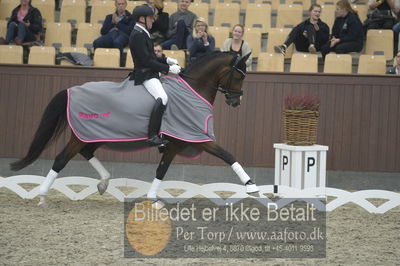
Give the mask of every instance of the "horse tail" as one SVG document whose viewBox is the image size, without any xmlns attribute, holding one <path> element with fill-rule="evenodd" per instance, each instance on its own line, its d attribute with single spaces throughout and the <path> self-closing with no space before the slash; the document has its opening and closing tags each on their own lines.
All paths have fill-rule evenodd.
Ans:
<svg viewBox="0 0 400 266">
<path fill-rule="evenodd" d="M 67 110 L 67 91 L 63 90 L 54 96 L 53 98 L 47 106 L 43 114 L 38 128 L 35 134 L 27 155 L 23 158 L 17 161 L 10 164 L 11 170 L 16 171 L 24 168 L 32 163 L 37 159 L 47 146 L 57 139 L 64 130 L 67 124 L 67 118 L 66 114 Z"/>
</svg>

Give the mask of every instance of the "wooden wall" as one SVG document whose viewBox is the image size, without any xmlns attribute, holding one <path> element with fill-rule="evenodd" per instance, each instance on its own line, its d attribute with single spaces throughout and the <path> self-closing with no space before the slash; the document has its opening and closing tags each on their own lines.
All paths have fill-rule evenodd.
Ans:
<svg viewBox="0 0 400 266">
<path fill-rule="evenodd" d="M 247 166 L 274 167 L 273 143 L 282 142 L 282 128 L 281 119 L 283 96 L 290 94 L 312 94 L 321 98 L 321 105 L 318 138 L 318 144 L 329 146 L 327 168 L 331 170 L 379 171 L 395 172 L 400 171 L 400 80 L 398 76 L 329 75 L 325 74 L 263 73 L 256 72 L 248 75 L 244 84 L 244 94 L 241 107 L 233 108 L 226 105 L 222 96 L 218 95 L 214 109 L 215 134 L 219 143 L 237 157 L 238 161 Z M 27 150 L 42 113 L 47 103 L 56 92 L 87 81 L 119 81 L 126 77 L 129 70 L 107 68 L 25 66 L 0 65 L 0 157 L 22 157 Z M 99 156 L 102 160 L 111 161 L 158 162 L 160 156 L 155 149 L 134 153 L 119 153 L 100 151 Z M 194 164 L 223 165 L 224 163 L 205 153 L 200 159 L 192 160 L 177 158 L 174 162 Z M 55 154 L 60 151 L 68 138 L 69 133 L 60 137 L 55 146 L 51 147 L 43 154 L 42 158 L 54 158 Z"/>
</svg>

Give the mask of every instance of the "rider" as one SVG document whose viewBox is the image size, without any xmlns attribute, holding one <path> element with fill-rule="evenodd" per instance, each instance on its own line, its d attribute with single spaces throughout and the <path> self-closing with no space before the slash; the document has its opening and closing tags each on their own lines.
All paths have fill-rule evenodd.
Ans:
<svg viewBox="0 0 400 266">
<path fill-rule="evenodd" d="M 149 30 L 150 30 L 155 19 L 154 16 L 154 10 L 149 6 L 145 4 L 136 7 L 133 11 L 134 19 L 136 23 L 129 39 L 129 45 L 134 63 L 134 67 L 133 74 L 131 74 L 130 79 L 135 79 L 135 85 L 139 85 L 143 84 L 148 91 L 156 100 L 150 118 L 148 132 L 149 138 L 147 141 L 153 146 L 165 145 L 168 141 L 158 136 L 163 114 L 165 110 L 168 99 L 167 95 L 164 90 L 159 79 L 159 73 L 167 74 L 169 72 L 177 75 L 181 69 L 176 59 L 166 57 L 157 58 L 154 52 L 154 44 L 150 37 Z"/>
</svg>

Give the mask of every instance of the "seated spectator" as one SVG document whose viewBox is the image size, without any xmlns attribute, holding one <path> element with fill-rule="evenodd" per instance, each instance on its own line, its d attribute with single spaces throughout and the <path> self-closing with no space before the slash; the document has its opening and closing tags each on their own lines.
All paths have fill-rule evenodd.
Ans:
<svg viewBox="0 0 400 266">
<path fill-rule="evenodd" d="M 227 38 L 229 39 L 225 40 L 222 46 L 221 51 L 229 51 L 235 53 L 239 56 L 244 56 L 251 52 L 251 49 L 248 43 L 244 40 L 243 39 L 244 32 L 244 28 L 242 25 L 238 24 L 233 27 L 232 32 L 232 38 Z M 248 60 L 246 62 L 246 69 L 247 71 L 251 71 L 252 59 L 251 55 Z"/>
<path fill-rule="evenodd" d="M 116 11 L 112 14 L 107 15 L 101 29 L 101 37 L 97 38 L 93 43 L 93 48 L 118 48 L 122 55 L 124 47 L 128 44 L 130 34 L 133 28 L 133 21 L 131 15 L 131 13 L 126 10 L 127 4 L 127 0 L 115 0 Z"/>
<path fill-rule="evenodd" d="M 21 0 L 19 5 L 12 11 L 10 20 L 8 21 L 7 28 L 6 39 L 1 39 L 0 44 L 8 44 L 14 41 L 16 45 L 21 45 L 25 42 L 32 42 L 38 40 L 37 36 L 42 30 L 42 17 L 40 11 L 36 8 L 31 5 L 31 0 Z"/>
<path fill-rule="evenodd" d="M 178 0 L 178 11 L 172 14 L 169 19 L 169 28 L 167 34 L 167 40 L 161 43 L 163 49 L 171 49 L 175 50 L 180 49 L 186 49 L 186 40 L 188 36 L 192 34 L 192 30 L 193 23 L 197 16 L 192 12 L 188 10 L 190 4 L 190 0 Z"/>
<path fill-rule="evenodd" d="M 349 4 L 348 0 L 339 0 L 336 4 L 336 18 L 333 26 L 331 39 L 328 42 L 328 43 L 322 46 L 321 51 L 323 58 L 330 52 L 334 52 L 338 54 L 343 54 L 353 52 L 360 52 L 363 47 L 363 42 L 364 38 L 362 28 L 362 24 L 360 20 L 356 11 L 352 9 L 351 5 Z"/>
<path fill-rule="evenodd" d="M 392 10 L 395 6 L 394 4 L 394 0 L 369 0 L 368 4 L 369 6 L 369 12 L 367 20 L 364 23 L 364 31 L 365 35 L 369 29 L 392 29 L 395 23 L 395 17 L 393 13 L 392 14 Z"/>
<path fill-rule="evenodd" d="M 394 58 L 393 61 L 393 67 L 389 68 L 386 73 L 387 74 L 391 74 L 400 75 L 400 50 Z"/>
<path fill-rule="evenodd" d="M 286 49 L 294 42 L 297 51 L 315 53 L 321 49 L 321 46 L 325 44 L 329 39 L 329 28 L 327 24 L 323 22 L 320 18 L 321 12 L 321 6 L 318 4 L 312 4 L 310 8 L 309 7 L 310 16 L 308 19 L 299 24 L 291 31 L 283 45 L 275 46 L 275 52 L 279 53 L 286 54 Z"/>
<path fill-rule="evenodd" d="M 160 44 L 158 43 L 154 43 L 154 52 L 157 58 L 165 58 L 166 60 L 166 57 Z"/>
<path fill-rule="evenodd" d="M 164 0 L 147 0 L 148 5 L 155 9 L 155 14 L 157 14 L 156 19 L 153 24 L 152 28 L 150 30 L 151 37 L 154 42 L 160 43 L 166 40 L 167 31 L 168 31 L 169 18 L 169 14 L 165 12 L 163 12 L 164 4 Z"/>
<path fill-rule="evenodd" d="M 188 36 L 187 41 L 187 47 L 189 51 L 189 62 L 191 62 L 197 58 L 205 54 L 214 50 L 215 48 L 215 38 L 208 33 L 208 26 L 204 18 L 200 17 L 195 20 L 193 28 L 194 28 L 192 35 Z"/>
</svg>

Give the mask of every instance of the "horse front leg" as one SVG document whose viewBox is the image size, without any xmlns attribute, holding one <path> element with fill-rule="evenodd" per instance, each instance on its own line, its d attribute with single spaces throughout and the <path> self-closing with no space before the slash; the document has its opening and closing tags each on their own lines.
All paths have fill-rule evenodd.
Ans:
<svg viewBox="0 0 400 266">
<path fill-rule="evenodd" d="M 155 177 L 147 194 L 147 197 L 149 200 L 157 202 L 157 192 L 160 185 L 171 163 L 178 152 L 179 151 L 184 147 L 183 144 L 176 143 L 174 142 L 170 142 L 172 143 L 168 144 L 166 149 L 163 155 L 156 171 L 156 177 Z"/>
<path fill-rule="evenodd" d="M 252 182 L 251 178 L 248 175 L 243 168 L 230 153 L 225 150 L 216 143 L 214 142 L 205 142 L 207 143 L 203 143 L 199 144 L 202 149 L 207 152 L 221 159 L 231 166 L 233 170 L 240 179 L 242 183 L 246 186 L 246 192 L 249 194 L 256 193 L 260 192 L 256 184 Z"/>
</svg>

